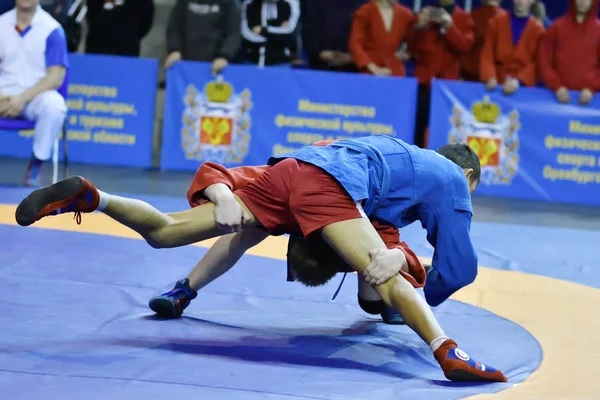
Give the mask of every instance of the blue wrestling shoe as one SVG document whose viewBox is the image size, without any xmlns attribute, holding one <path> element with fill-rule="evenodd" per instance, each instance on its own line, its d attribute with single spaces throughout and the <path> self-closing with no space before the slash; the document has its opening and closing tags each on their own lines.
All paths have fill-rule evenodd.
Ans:
<svg viewBox="0 0 600 400">
<path fill-rule="evenodd" d="M 384 323 L 392 325 L 406 325 L 405 321 L 403 319 L 400 315 L 400 314 L 390 307 L 386 305 L 385 306 L 384 310 L 381 314 Z"/>
<path fill-rule="evenodd" d="M 189 286 L 189 279 L 185 278 L 177 282 L 173 289 L 161 295 L 153 297 L 149 302 L 149 307 L 159 316 L 163 318 L 177 318 L 181 316 L 192 300 L 197 297 L 197 291 Z"/>
</svg>

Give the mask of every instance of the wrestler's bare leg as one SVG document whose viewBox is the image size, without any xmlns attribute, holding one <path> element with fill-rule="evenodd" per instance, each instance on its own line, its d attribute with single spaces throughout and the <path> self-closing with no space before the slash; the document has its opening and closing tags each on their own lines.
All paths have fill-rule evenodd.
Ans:
<svg viewBox="0 0 600 400">
<path fill-rule="evenodd" d="M 140 234 L 154 248 L 172 248 L 186 245 L 223 235 L 216 225 L 214 214 L 216 206 L 211 202 L 185 211 L 173 213 L 163 213 L 147 203 L 140 200 L 117 196 L 99 191 L 88 181 L 81 177 L 71 177 L 50 186 L 34 191 L 21 202 L 17 208 L 15 216 L 18 223 L 23 226 L 31 225 L 40 219 L 48 216 L 72 212 L 76 213 L 79 221 L 80 213 L 88 213 L 96 210 L 101 211 L 115 220 Z M 239 202 L 249 215 L 245 223 L 246 228 L 256 227 L 260 224 L 238 197 L 234 195 L 235 199 Z"/>
<path fill-rule="evenodd" d="M 384 302 L 399 312 L 406 323 L 412 329 L 429 345 L 433 340 L 446 336 L 423 297 L 418 294 L 411 284 L 399 274 L 376 288 Z M 368 219 L 361 218 L 335 223 L 325 227 L 320 231 L 323 237 L 345 260 L 348 264 L 360 274 L 363 274 L 370 262 L 369 252 L 375 248 L 387 249 L 386 245 L 377 233 Z"/>
<path fill-rule="evenodd" d="M 472 359 L 468 354 L 458 348 L 456 343 L 447 337 L 423 297 L 418 294 L 411 284 L 398 274 L 382 285 L 377 286 L 376 290 L 387 304 L 398 311 L 409 327 L 413 329 L 431 348 L 446 377 L 454 381 L 473 381 L 506 382 L 506 378 L 501 371 Z M 331 224 L 320 230 L 323 237 L 359 274 L 363 274 L 370 262 L 369 252 L 374 249 L 386 249 L 385 244 L 367 219 L 361 218 Z"/>
<path fill-rule="evenodd" d="M 147 203 L 139 200 L 110 195 L 109 202 L 102 212 L 115 220 L 137 232 L 154 248 L 169 248 L 178 247 L 198 242 L 222 235 L 222 231 L 217 228 L 214 217 L 215 205 L 211 202 L 185 211 L 172 213 L 163 213 Z M 246 224 L 246 228 L 258 226 L 257 220 L 238 197 L 234 195 L 236 199 L 250 214 L 251 218 Z"/>
<path fill-rule="evenodd" d="M 264 240 L 269 235 L 266 231 L 256 228 L 248 228 L 239 232 L 222 236 L 211 247 L 186 278 L 177 282 L 174 288 L 167 292 L 149 299 L 149 307 L 159 316 L 165 318 L 176 318 L 180 317 L 189 304 L 197 295 L 197 291 L 204 287 L 231 269 L 247 250 Z"/>
</svg>

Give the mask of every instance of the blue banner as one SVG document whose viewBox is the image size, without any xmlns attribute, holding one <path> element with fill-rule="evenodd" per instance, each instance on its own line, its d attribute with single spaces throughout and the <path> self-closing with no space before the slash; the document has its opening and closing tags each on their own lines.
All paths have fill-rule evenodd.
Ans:
<svg viewBox="0 0 600 400">
<path fill-rule="evenodd" d="M 67 104 L 69 109 L 67 121 L 69 159 L 73 162 L 119 166 L 148 167 L 152 166 L 152 146 L 158 67 L 158 60 L 125 57 L 71 54 L 69 58 L 70 65 Z M 0 146 L 0 155 L 28 158 L 31 154 L 33 131 L 11 132 L 2 131 L 2 146 Z"/>
<path fill-rule="evenodd" d="M 480 84 L 437 80 L 433 84 L 429 141 L 429 147 L 435 149 L 447 143 L 468 143 L 479 155 L 482 166 L 482 179 L 476 193 L 482 195 L 592 205 L 600 205 L 600 98 L 597 94 L 589 106 L 576 105 L 579 93 L 571 92 L 572 104 L 559 104 L 551 91 L 537 88 L 520 88 L 514 96 L 504 96 L 500 90 L 489 92 Z"/>
<path fill-rule="evenodd" d="M 320 140 L 351 138 L 374 134 L 392 135 L 412 144 L 416 109 L 417 83 L 415 79 L 379 78 L 357 74 L 333 73 L 276 68 L 260 69 L 254 66 L 229 66 L 222 76 L 212 77 L 209 63 L 179 62 L 168 71 L 163 130 L 163 141 L 161 167 L 168 170 L 196 170 L 203 161 L 213 161 L 229 167 L 243 165 L 263 165 L 271 155 L 289 152 Z"/>
</svg>

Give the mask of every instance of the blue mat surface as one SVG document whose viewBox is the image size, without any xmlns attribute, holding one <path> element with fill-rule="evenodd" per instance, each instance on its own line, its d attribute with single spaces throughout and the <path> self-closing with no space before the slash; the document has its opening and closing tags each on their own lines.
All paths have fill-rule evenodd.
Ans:
<svg viewBox="0 0 600 400">
<path fill-rule="evenodd" d="M 356 304 L 356 276 L 351 274 L 335 302 L 329 301 L 340 278 L 321 288 L 309 289 L 295 283 L 285 283 L 286 269 L 283 261 L 246 256 L 235 269 L 203 290 L 185 313 L 185 318 L 169 321 L 155 319 L 147 308 L 148 298 L 167 289 L 188 271 L 206 250 L 196 247 L 154 251 L 142 241 L 97 235 L 0 225 L 0 300 L 4 306 L 0 316 L 0 385 L 3 399 L 154 399 L 168 397 L 180 399 L 434 399 L 455 399 L 479 393 L 490 393 L 506 388 L 507 384 L 456 384 L 446 381 L 427 347 L 406 327 L 387 326 L 362 312 Z M 434 311 L 444 327 L 474 357 L 506 371 L 512 385 L 523 380 L 540 364 L 542 353 L 536 340 L 518 325 L 470 305 L 450 301 Z M 492 339 L 513 344 L 509 347 L 486 346 Z M 160 203 L 159 208 L 172 210 L 173 204 Z"/>
</svg>

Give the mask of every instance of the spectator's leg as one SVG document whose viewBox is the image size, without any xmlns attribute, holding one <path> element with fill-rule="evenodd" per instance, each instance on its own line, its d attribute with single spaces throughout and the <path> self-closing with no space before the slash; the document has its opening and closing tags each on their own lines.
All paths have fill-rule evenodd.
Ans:
<svg viewBox="0 0 600 400">
<path fill-rule="evenodd" d="M 53 175 L 52 182 L 53 184 L 58 182 L 58 157 L 59 149 L 58 140 L 55 140 L 54 144 L 53 145 L 52 157 L 53 169 Z"/>
<path fill-rule="evenodd" d="M 430 88 L 428 85 L 420 84 L 418 88 L 417 113 L 415 131 L 415 144 L 420 147 L 424 148 L 426 145 L 426 131 L 429 125 L 430 109 Z"/>
<path fill-rule="evenodd" d="M 33 148 L 33 152 L 26 179 L 26 185 L 37 186 L 41 185 L 41 167 L 44 162 L 50 159 L 54 144 L 62 129 L 65 121 L 67 110 L 65 101 L 61 95 L 56 91 L 46 91 L 35 98 L 24 108 L 24 116 L 28 119 L 36 121 Z"/>
<path fill-rule="evenodd" d="M 68 143 L 67 145 L 68 135 L 67 122 L 65 121 L 62 128 L 62 134 L 63 156 L 63 179 L 65 179 L 69 176 L 68 169 L 68 163 L 69 165 L 68 156 Z"/>
</svg>

